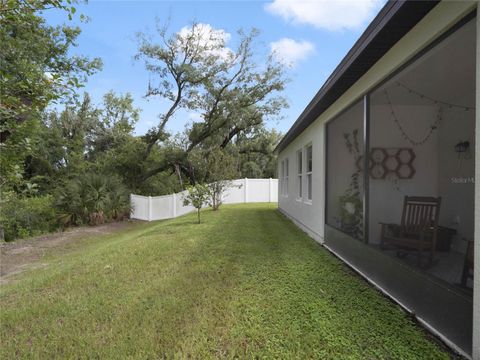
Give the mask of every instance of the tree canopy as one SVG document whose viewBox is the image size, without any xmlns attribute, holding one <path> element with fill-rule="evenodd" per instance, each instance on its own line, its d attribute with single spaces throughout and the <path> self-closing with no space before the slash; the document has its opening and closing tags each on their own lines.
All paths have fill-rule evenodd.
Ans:
<svg viewBox="0 0 480 360">
<path fill-rule="evenodd" d="M 75 14 L 76 10 L 71 1 L 64 2 L 57 0 L 30 0 L 26 1 L 8 0 L 2 2 L 0 6 L 0 142 L 1 149 L 0 160 L 0 183 L 4 186 L 14 179 L 22 176 L 21 162 L 31 149 L 31 138 L 40 114 L 50 103 L 74 94 L 88 76 L 101 68 L 101 59 L 92 59 L 82 56 L 70 55 L 69 49 L 76 45 L 75 41 L 80 33 L 80 27 L 66 25 L 52 26 L 47 24 L 41 13 L 50 9 L 63 10 L 70 19 Z"/>
<path fill-rule="evenodd" d="M 0 210 L 0 237 L 4 231 L 6 239 L 28 236 L 59 227 L 88 223 L 93 224 L 125 218 L 129 211 L 128 194 L 161 195 L 216 182 L 217 188 L 206 187 L 211 200 L 218 207 L 222 186 L 235 177 L 275 177 L 276 170 L 274 149 L 280 138 L 280 133 L 266 128 L 267 122 L 279 119 L 286 102 L 281 94 L 287 82 L 283 67 L 263 51 L 258 39 L 259 30 L 237 31 L 236 46 L 229 46 L 229 34 L 201 23 L 193 23 L 174 32 L 159 22 L 155 34 L 137 33 L 138 50 L 134 57 L 143 63 L 150 77 L 145 96 L 169 104 L 167 109 L 158 115 L 158 123 L 143 135 L 136 135 L 135 128 L 142 110 L 136 106 L 132 95 L 108 91 L 99 102 L 92 99 L 88 93 L 81 93 L 81 88 L 91 74 L 101 70 L 101 60 L 73 54 L 81 29 L 68 23 L 57 26 L 48 25 L 43 16 L 44 12 L 53 9 L 63 12 L 67 21 L 78 15 L 73 0 L 7 0 L 0 4 Z M 186 110 L 200 115 L 200 121 L 189 123 L 183 132 L 171 135 L 166 129 Z"/>
<path fill-rule="evenodd" d="M 233 50 L 227 46 L 225 33 L 200 23 L 194 23 L 189 27 L 185 27 L 178 32 L 170 33 L 167 27 L 160 24 L 157 27 L 157 42 L 153 37 L 142 33 L 138 34 L 139 50 L 136 58 L 144 61 L 147 70 L 151 76 L 146 95 L 168 100 L 171 104 L 167 111 L 159 115 L 159 123 L 144 136 L 148 146 L 143 160 L 147 160 L 153 147 L 170 138 L 165 129 L 167 124 L 181 108 L 200 113 L 202 121 L 191 124 L 187 130 L 183 141 L 184 153 L 188 153 L 197 148 L 225 148 L 237 137 L 248 134 L 265 125 L 265 121 L 279 116 L 281 111 L 287 104 L 281 94 L 286 82 L 282 65 L 278 64 L 271 55 L 260 56 L 261 52 L 256 42 L 258 33 L 254 28 L 251 32 L 238 31 L 238 46 Z M 143 174 L 142 181 L 160 172 L 170 169 L 176 169 L 195 182 L 194 172 L 185 155 L 181 153 L 179 157 L 167 157 L 161 162 L 156 162 Z"/>
</svg>

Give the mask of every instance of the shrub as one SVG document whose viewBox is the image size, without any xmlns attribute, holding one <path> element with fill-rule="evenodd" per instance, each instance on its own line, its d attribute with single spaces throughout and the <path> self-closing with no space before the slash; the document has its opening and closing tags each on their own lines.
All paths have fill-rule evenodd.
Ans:
<svg viewBox="0 0 480 360">
<path fill-rule="evenodd" d="M 130 204 L 128 191 L 122 183 L 115 177 L 98 174 L 86 174 L 68 182 L 57 192 L 55 204 L 60 215 L 59 218 L 64 226 L 85 224 L 96 225 L 112 220 L 120 220 L 129 215 L 130 211 Z"/>
<path fill-rule="evenodd" d="M 200 212 L 202 207 L 208 204 L 208 200 L 210 195 L 209 190 L 207 186 L 202 184 L 196 184 L 198 185 L 187 187 L 187 194 L 184 195 L 183 200 L 183 205 L 185 206 L 192 205 L 197 211 L 198 223 L 200 224 L 201 220 L 200 216 Z"/>
<path fill-rule="evenodd" d="M 224 194 L 228 189 L 235 188 L 241 188 L 242 186 L 241 184 L 237 185 L 234 185 L 234 182 L 230 180 L 220 180 L 211 183 L 207 185 L 209 198 L 210 198 L 209 203 L 213 210 L 217 211 L 222 204 L 222 199 Z"/>
<path fill-rule="evenodd" d="M 2 201 L 0 209 L 0 226 L 3 230 L 5 241 L 12 241 L 18 238 L 24 238 L 38 235 L 55 230 L 58 226 L 56 219 L 56 213 L 53 204 L 54 201 L 51 195 L 36 197 L 31 197 L 21 198 L 12 193 L 7 195 Z"/>
</svg>

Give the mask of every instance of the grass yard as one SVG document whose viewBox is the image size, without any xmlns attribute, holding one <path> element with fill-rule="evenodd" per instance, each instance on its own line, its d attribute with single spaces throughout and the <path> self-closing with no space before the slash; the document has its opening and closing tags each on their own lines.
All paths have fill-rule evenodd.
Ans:
<svg viewBox="0 0 480 360">
<path fill-rule="evenodd" d="M 227 358 L 408 359 L 435 359 L 450 358 L 450 354 L 430 339 L 412 319 L 293 225 L 269 204 L 222 206 L 219 212 L 205 211 L 202 215 L 203 224 L 197 225 L 195 213 L 168 221 L 134 224 L 113 234 L 101 235 L 66 254 L 47 256 L 47 266 L 19 275 L 16 281 L 2 286 L 0 298 L 1 314 L 1 359 L 35 358 L 142 359 L 165 358 Z"/>
</svg>

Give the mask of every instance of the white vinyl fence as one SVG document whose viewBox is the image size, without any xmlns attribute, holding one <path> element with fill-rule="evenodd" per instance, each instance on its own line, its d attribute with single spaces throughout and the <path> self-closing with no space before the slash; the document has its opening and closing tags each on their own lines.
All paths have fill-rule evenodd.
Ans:
<svg viewBox="0 0 480 360">
<path fill-rule="evenodd" d="M 174 194 L 154 197 L 131 194 L 131 199 L 132 209 L 131 218 L 150 221 L 173 218 L 180 216 L 195 210 L 193 206 L 183 206 L 183 198 L 186 191 Z M 223 204 L 265 202 L 278 202 L 278 179 L 245 179 L 232 180 L 232 186 L 224 192 L 222 200 Z"/>
</svg>

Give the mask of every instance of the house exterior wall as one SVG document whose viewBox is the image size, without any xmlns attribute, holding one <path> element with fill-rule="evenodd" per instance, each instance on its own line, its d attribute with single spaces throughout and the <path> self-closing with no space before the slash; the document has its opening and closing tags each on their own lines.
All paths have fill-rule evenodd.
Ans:
<svg viewBox="0 0 480 360">
<path fill-rule="evenodd" d="M 322 123 L 317 121 L 291 143 L 286 150 L 281 153 L 278 159 L 279 163 L 288 157 L 289 161 L 288 192 L 288 197 L 282 195 L 279 190 L 278 199 L 279 209 L 318 242 L 323 243 L 324 223 L 324 205 L 325 185 L 324 168 L 325 164 L 324 137 L 324 127 Z M 302 176 L 304 196 L 300 199 L 297 198 L 297 184 L 296 180 L 297 174 L 297 151 L 301 150 L 304 152 L 305 147 L 312 144 L 312 163 L 313 167 L 312 172 L 312 201 L 306 200 L 306 175 Z M 305 156 L 303 156 L 303 166 L 305 169 Z M 280 174 L 278 179 L 281 181 Z"/>
<path fill-rule="evenodd" d="M 386 53 L 383 57 L 302 133 L 298 136 L 279 153 L 278 162 L 288 157 L 289 161 L 289 193 L 287 197 L 279 193 L 279 210 L 294 221 L 301 228 L 319 242 L 324 243 L 325 222 L 325 124 L 357 101 L 438 37 L 459 21 L 477 6 L 477 2 L 444 1 L 439 4 L 406 35 Z M 475 276 L 473 356 L 474 360 L 480 360 L 480 180 L 480 156 L 476 156 L 475 235 Z M 313 147 L 313 197 L 311 203 L 297 200 L 295 179 L 296 175 L 296 151 L 311 143 Z M 476 154 L 480 154 L 480 123 L 478 110 L 476 116 Z M 477 84 L 480 84 L 478 76 L 480 70 L 479 64 L 480 56 L 477 56 Z M 480 102 L 480 98 L 477 85 L 477 106 Z M 479 42 L 479 36 L 477 36 L 477 47 Z"/>
<path fill-rule="evenodd" d="M 294 139 L 287 147 L 280 152 L 278 159 L 279 165 L 284 158 L 289 158 L 289 197 L 284 197 L 279 191 L 279 208 L 283 213 L 291 218 L 318 241 L 322 243 L 324 234 L 325 182 L 325 124 L 377 85 L 439 36 L 475 8 L 476 2 L 446 2 L 439 3 L 432 11 L 395 45 L 366 73 L 346 92 L 301 134 Z M 311 204 L 304 201 L 298 201 L 295 194 L 296 152 L 310 142 L 313 147 L 313 198 Z"/>
</svg>

